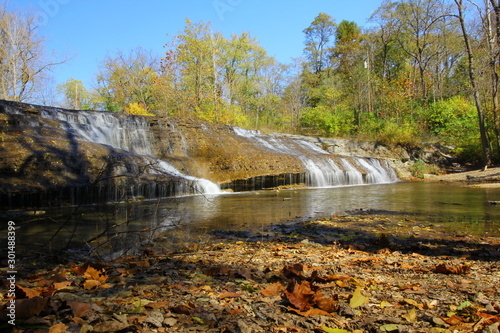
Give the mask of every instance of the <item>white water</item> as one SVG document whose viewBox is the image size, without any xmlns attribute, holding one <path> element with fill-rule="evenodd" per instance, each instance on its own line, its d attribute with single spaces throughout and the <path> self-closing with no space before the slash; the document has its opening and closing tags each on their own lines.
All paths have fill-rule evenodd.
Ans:
<svg viewBox="0 0 500 333">
<path fill-rule="evenodd" d="M 61 121 L 64 126 L 67 133 L 73 135 L 80 140 L 111 146 L 115 148 L 125 150 L 134 154 L 144 156 L 147 160 L 146 164 L 152 167 L 147 171 L 149 174 L 166 175 L 171 175 L 186 180 L 186 184 L 179 186 L 182 188 L 176 191 L 179 194 L 187 194 L 182 192 L 191 192 L 195 194 L 217 194 L 222 193 L 218 185 L 206 179 L 198 178 L 186 175 L 181 172 L 171 164 L 166 161 L 158 159 L 154 156 L 152 143 L 153 139 L 147 123 L 142 117 L 120 117 L 108 112 L 88 112 L 84 111 L 72 112 L 64 112 L 56 110 L 44 110 L 41 116 Z M 139 197 L 138 189 L 134 189 L 131 193 L 136 193 Z"/>
<path fill-rule="evenodd" d="M 386 161 L 382 167 L 380 160 L 372 158 L 363 158 L 351 156 L 337 158 L 313 143 L 299 139 L 275 137 L 275 136 L 264 135 L 257 131 L 247 130 L 235 127 L 234 132 L 238 135 L 253 141 L 253 143 L 274 152 L 296 156 L 301 160 L 306 170 L 306 185 L 314 187 L 323 187 L 345 185 L 378 184 L 390 183 L 398 181 L 397 175 Z"/>
<path fill-rule="evenodd" d="M 145 159 L 146 163 L 151 166 L 147 173 L 154 176 L 169 175 L 175 178 L 175 194 L 216 194 L 221 193 L 220 186 L 206 179 L 201 179 L 184 174 L 171 164 L 154 156 L 153 139 L 149 125 L 143 117 L 123 116 L 107 112 L 90 112 L 82 111 L 74 112 L 62 111 L 55 109 L 47 109 L 42 111 L 42 116 L 60 121 L 68 136 L 80 140 L 106 145 L 132 153 Z M 326 187 L 333 186 L 390 183 L 398 180 L 394 171 L 387 162 L 369 158 L 362 158 L 350 156 L 336 156 L 329 153 L 317 145 L 299 138 L 264 135 L 258 131 L 233 127 L 234 133 L 249 140 L 259 147 L 277 153 L 295 156 L 300 160 L 306 169 L 305 180 L 307 186 L 318 187 Z M 168 191 L 153 185 L 147 188 L 142 185 L 133 185 L 130 190 L 135 196 L 141 196 L 147 191 L 150 195 L 155 191 L 160 194 Z M 187 155 L 187 144 L 181 132 L 182 147 Z M 116 170 L 126 174 L 126 168 L 118 166 Z"/>
</svg>

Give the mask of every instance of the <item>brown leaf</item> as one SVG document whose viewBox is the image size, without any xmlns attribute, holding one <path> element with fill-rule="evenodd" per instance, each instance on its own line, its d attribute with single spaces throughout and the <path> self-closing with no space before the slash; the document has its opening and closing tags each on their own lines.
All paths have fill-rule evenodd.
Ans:
<svg viewBox="0 0 500 333">
<path fill-rule="evenodd" d="M 17 285 L 15 285 L 15 291 L 16 299 L 29 298 L 37 297 L 41 295 L 40 291 L 30 288 L 24 287 Z"/>
<path fill-rule="evenodd" d="M 266 288 L 261 289 L 261 292 L 263 296 L 270 297 L 275 296 L 279 296 L 284 289 L 285 289 L 283 285 L 279 282 L 276 282 L 276 283 L 268 285 Z"/>
<path fill-rule="evenodd" d="M 311 308 L 305 311 L 300 311 L 297 309 L 296 309 L 289 307 L 289 311 L 290 310 L 300 315 L 305 317 L 316 316 L 329 316 L 332 314 L 323 310 L 315 308 Z"/>
<path fill-rule="evenodd" d="M 289 302 L 301 312 L 306 311 L 312 307 L 313 301 L 315 293 L 311 288 L 311 283 L 305 280 L 298 284 L 292 280 L 285 291 L 285 295 Z"/>
<path fill-rule="evenodd" d="M 303 265 L 301 264 L 295 264 L 293 265 L 285 266 L 282 271 L 283 276 L 288 279 L 299 279 L 301 280 L 305 278 L 301 275 L 304 270 Z"/>
<path fill-rule="evenodd" d="M 90 316 L 92 313 L 92 305 L 88 303 L 86 303 L 75 301 L 68 301 L 67 303 L 70 307 L 72 310 L 74 316 L 77 317 L 84 318 Z"/>
<path fill-rule="evenodd" d="M 322 299 L 315 300 L 315 302 L 318 308 L 327 312 L 330 313 L 336 312 L 339 308 L 338 299 L 332 298 L 320 298 Z"/>
<path fill-rule="evenodd" d="M 237 298 L 241 296 L 243 294 L 239 293 L 231 292 L 225 292 L 227 293 L 223 293 L 218 296 L 218 299 L 229 298 Z"/>
<path fill-rule="evenodd" d="M 29 319 L 40 314 L 47 306 L 49 298 L 47 297 L 33 297 L 35 298 L 15 299 L 16 319 L 22 320 Z M 2 312 L 6 311 L 8 309 L 4 309 Z"/>
<path fill-rule="evenodd" d="M 168 307 L 168 303 L 165 301 L 159 301 L 157 302 L 152 302 L 145 305 L 146 308 L 159 309 L 166 308 Z"/>
<path fill-rule="evenodd" d="M 449 266 L 445 264 L 440 264 L 435 267 L 435 271 L 438 273 L 449 274 L 466 274 L 470 272 L 470 265 L 450 266 Z"/>
<path fill-rule="evenodd" d="M 190 315 L 192 313 L 193 309 L 191 306 L 183 304 L 175 306 L 173 306 L 168 309 L 172 312 L 172 313 Z"/>
</svg>

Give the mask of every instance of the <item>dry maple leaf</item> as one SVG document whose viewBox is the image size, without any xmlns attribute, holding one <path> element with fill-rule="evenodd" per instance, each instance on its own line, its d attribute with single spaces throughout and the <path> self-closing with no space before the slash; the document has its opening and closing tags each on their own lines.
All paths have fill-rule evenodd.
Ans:
<svg viewBox="0 0 500 333">
<path fill-rule="evenodd" d="M 94 280 L 99 281 L 101 284 L 107 281 L 108 276 L 103 273 L 105 272 L 96 269 L 91 266 L 88 266 L 88 267 L 84 273 L 84 277 L 88 279 L 89 280 Z"/>
<path fill-rule="evenodd" d="M 296 308 L 301 312 L 309 310 L 313 304 L 313 300 L 316 292 L 312 290 L 311 283 L 305 280 L 298 284 L 292 280 L 285 291 L 285 295 L 289 302 Z"/>
</svg>

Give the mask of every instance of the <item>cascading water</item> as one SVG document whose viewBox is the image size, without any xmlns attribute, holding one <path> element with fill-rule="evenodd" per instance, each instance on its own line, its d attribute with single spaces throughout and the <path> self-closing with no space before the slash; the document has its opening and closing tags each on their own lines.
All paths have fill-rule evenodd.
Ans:
<svg viewBox="0 0 500 333">
<path fill-rule="evenodd" d="M 55 109 L 42 110 L 42 116 L 60 121 L 63 125 L 66 132 L 71 134 L 80 140 L 106 145 L 132 153 L 141 157 L 147 167 L 142 172 L 150 176 L 167 176 L 172 177 L 177 181 L 171 182 L 160 182 L 163 188 L 154 182 L 148 182 L 147 187 L 143 184 L 130 185 L 131 197 L 159 197 L 172 195 L 195 194 L 216 194 L 221 193 L 220 186 L 206 179 L 198 178 L 183 174 L 171 164 L 154 156 L 152 144 L 153 140 L 148 124 L 143 117 L 120 117 L 108 112 L 88 112 L 84 111 L 72 112 L 66 112 Z M 117 166 L 118 173 L 125 174 L 126 170 L 118 170 L 124 166 Z"/>
<path fill-rule="evenodd" d="M 332 154 L 322 149 L 323 144 L 334 150 L 337 144 L 305 137 L 286 135 L 262 135 L 259 131 L 173 118 L 153 118 L 94 111 L 75 111 L 4 101 L 0 101 L 0 120 L 4 125 L 5 158 L 0 167 L 3 172 L 1 198 L 5 198 L 10 206 L 74 204 L 112 201 L 116 202 L 193 194 L 215 194 L 221 192 L 219 185 L 234 191 L 256 190 L 298 184 L 316 187 L 394 182 L 398 180 L 395 172 L 387 160 Z"/>
<path fill-rule="evenodd" d="M 269 150 L 282 154 L 293 155 L 299 158 L 302 162 L 306 171 L 305 180 L 306 186 L 319 187 L 347 185 L 375 184 L 390 183 L 398 181 L 397 175 L 390 165 L 384 161 L 383 167 L 380 160 L 372 158 L 363 158 L 350 156 L 340 157 L 336 157 L 321 148 L 313 143 L 299 139 L 285 138 L 260 134 L 260 132 L 253 130 L 247 130 L 235 127 L 234 132 L 238 135 L 244 137 Z"/>
</svg>

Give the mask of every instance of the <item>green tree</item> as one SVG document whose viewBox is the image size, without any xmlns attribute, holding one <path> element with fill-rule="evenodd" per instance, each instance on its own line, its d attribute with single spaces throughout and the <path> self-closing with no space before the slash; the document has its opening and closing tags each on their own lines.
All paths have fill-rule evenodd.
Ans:
<svg viewBox="0 0 500 333">
<path fill-rule="evenodd" d="M 62 95 L 63 99 L 62 103 L 63 107 L 70 108 L 77 110 L 81 109 L 86 110 L 93 108 L 90 92 L 86 89 L 82 81 L 72 78 L 70 78 L 65 82 L 57 86 L 57 90 L 60 95 Z"/>
<path fill-rule="evenodd" d="M 141 48 L 137 48 L 126 54 L 122 51 L 118 51 L 115 56 L 108 56 L 105 60 L 101 62 L 99 71 L 97 75 L 97 93 L 100 97 L 105 109 L 111 111 L 122 111 L 132 103 L 138 103 L 144 107 L 148 111 L 156 109 L 157 105 L 157 90 L 154 88 L 157 82 L 159 70 L 159 60 L 153 57 L 151 53 Z"/>
<path fill-rule="evenodd" d="M 305 37 L 305 44 L 306 46 L 304 52 L 308 61 L 306 65 L 309 71 L 320 77 L 324 71 L 326 71 L 330 66 L 331 49 L 334 44 L 336 24 L 330 15 L 321 12 L 313 21 L 310 26 L 303 30 Z"/>
</svg>

